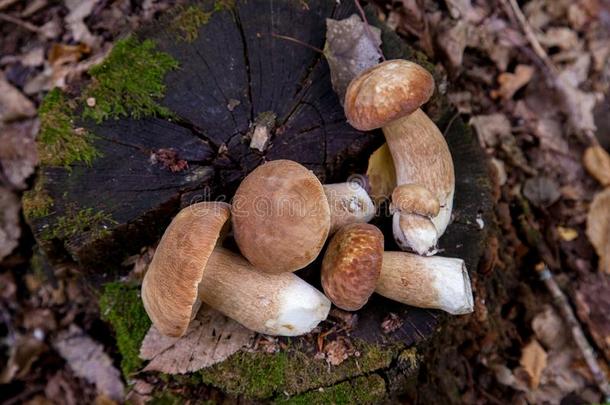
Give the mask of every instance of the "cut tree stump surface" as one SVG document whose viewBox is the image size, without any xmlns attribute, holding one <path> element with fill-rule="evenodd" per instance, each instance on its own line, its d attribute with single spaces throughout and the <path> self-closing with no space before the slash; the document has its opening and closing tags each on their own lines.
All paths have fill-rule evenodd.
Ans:
<svg viewBox="0 0 610 405">
<path fill-rule="evenodd" d="M 127 255 L 137 253 L 141 247 L 155 243 L 180 207 L 202 200 L 231 197 L 242 178 L 266 160 L 293 159 L 311 169 L 323 183 L 343 182 L 352 174 L 365 172 L 370 154 L 384 142 L 381 132 L 361 133 L 347 124 L 341 106 L 331 86 L 328 65 L 322 55 L 306 47 L 271 35 L 278 34 L 295 38 L 320 49 L 324 47 L 326 18 L 343 19 L 356 12 L 352 1 L 287 1 L 247 0 L 229 4 L 205 2 L 179 8 L 134 35 L 139 44 L 146 39 L 154 41 L 155 51 L 169 54 L 178 64 L 163 76 L 164 90 L 152 114 L 128 114 L 111 116 L 101 121 L 82 117 L 89 107 L 84 95 L 95 82 L 65 96 L 73 115 L 72 131 L 80 135 L 85 127 L 96 153 L 91 159 L 80 158 L 67 165 L 46 162 L 41 168 L 37 185 L 28 197 L 31 208 L 25 213 L 43 250 L 51 260 L 70 258 L 82 264 L 92 285 L 115 280 L 126 270 L 118 265 Z M 456 176 L 454 218 L 441 240 L 442 255 L 464 258 L 470 271 L 476 271 L 492 223 L 490 190 L 484 156 L 471 132 L 438 93 L 425 108 L 446 136 L 454 160 Z M 269 392 L 253 394 L 246 388 L 226 389 L 231 393 L 265 397 L 286 391 L 292 395 L 332 385 L 379 370 L 395 367 L 400 351 L 431 336 L 440 324 L 441 312 L 408 307 L 375 295 L 358 314 L 358 323 L 349 335 L 370 349 L 390 354 L 369 368 L 357 366 L 357 372 L 332 371 L 337 376 L 314 383 L 279 385 Z M 401 58 L 416 60 L 431 70 L 431 65 L 383 26 L 383 51 L 388 59 Z M 255 123 L 267 122 L 270 137 L 264 152 L 249 147 Z M 308 337 L 292 339 L 291 350 L 313 357 L 315 346 Z M 319 261 L 297 273 L 319 288 Z M 375 220 L 386 235 L 386 250 L 395 250 L 389 218 Z M 398 315 L 400 326 L 392 332 L 382 333 L 381 322 L 392 313 Z M 208 376 L 204 381 L 226 388 L 221 378 Z M 217 368 L 223 377 L 231 363 Z M 232 370 L 234 377 L 244 371 Z M 377 21 L 369 12 L 372 24 Z"/>
</svg>

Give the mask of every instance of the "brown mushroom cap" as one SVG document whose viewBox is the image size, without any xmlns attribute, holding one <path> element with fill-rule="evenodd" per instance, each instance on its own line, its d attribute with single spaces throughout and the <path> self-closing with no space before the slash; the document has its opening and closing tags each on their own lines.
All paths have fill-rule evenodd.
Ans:
<svg viewBox="0 0 610 405">
<path fill-rule="evenodd" d="M 209 258 L 215 246 L 222 229 L 230 216 L 230 205 L 222 202 L 203 202 L 186 207 L 178 213 L 166 230 L 156 250 L 142 284 L 142 300 L 146 311 L 153 323 L 162 334 L 177 337 L 184 334 L 193 315 L 199 307 L 198 288 Z"/>
<path fill-rule="evenodd" d="M 382 127 L 391 122 L 404 116 L 409 115 L 429 100 L 434 91 L 434 78 L 424 67 L 412 62 L 398 59 L 384 62 L 367 70 L 354 79 L 348 87 L 345 97 L 345 112 L 348 122 L 355 128 L 365 131 Z"/>
<path fill-rule="evenodd" d="M 291 272 L 305 267 L 317 257 L 327 239 L 330 227 L 330 208 L 321 183 L 313 173 L 299 163 L 287 160 L 276 160 L 264 164 L 258 167 L 245 178 L 237 190 L 233 200 L 232 213 L 232 220 L 236 242 L 241 252 L 257 269 L 271 273 Z"/>
<path fill-rule="evenodd" d="M 381 271 L 384 243 L 384 237 L 380 230 L 373 225 L 360 223 L 353 223 L 339 229 L 330 242 L 323 260 L 321 273 L 324 292 L 336 306 L 344 310 L 353 311 L 360 309 L 368 300 L 374 291 Z"/>
<path fill-rule="evenodd" d="M 426 188 L 418 184 L 403 184 L 396 187 L 392 194 L 392 204 L 397 210 L 429 217 L 434 217 L 439 214 L 440 206 L 438 199 Z"/>
</svg>

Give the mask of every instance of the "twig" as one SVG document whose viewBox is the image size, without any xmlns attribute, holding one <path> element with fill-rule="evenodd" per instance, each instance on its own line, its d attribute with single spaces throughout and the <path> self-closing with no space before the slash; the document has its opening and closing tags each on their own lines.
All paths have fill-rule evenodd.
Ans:
<svg viewBox="0 0 610 405">
<path fill-rule="evenodd" d="M 0 10 L 3 10 L 11 6 L 19 1 L 20 0 L 0 0 Z"/>
<path fill-rule="evenodd" d="M 384 61 L 386 60 L 380 47 L 380 46 L 375 43 L 375 40 L 372 32 L 369 25 L 365 12 L 360 3 L 359 0 L 354 0 L 354 2 L 362 19 L 364 23 L 364 27 L 366 32 L 367 37 L 368 37 L 370 42 L 374 45 L 381 56 L 381 60 Z"/>
<path fill-rule="evenodd" d="M 306 43 L 298 39 L 288 36 L 278 34 L 274 33 L 269 34 L 275 38 L 283 39 L 288 41 L 293 42 L 308 48 L 321 54 L 324 54 L 324 51 L 321 49 Z"/>
<path fill-rule="evenodd" d="M 574 341 L 580 350 L 591 373 L 600 390 L 606 397 L 606 401 L 610 401 L 610 384 L 606 376 L 597 363 L 596 356 L 594 350 L 587 340 L 582 329 L 566 296 L 562 291 L 556 282 L 551 272 L 546 264 L 542 264 L 538 269 L 540 278 L 545 284 L 554 300 L 554 303 L 559 307 L 564 319 L 569 327 Z"/>
<path fill-rule="evenodd" d="M 27 30 L 40 34 L 41 32 L 40 28 L 30 23 L 2 12 L 0 12 L 0 20 L 4 20 L 4 21 L 12 23 L 26 29 Z"/>
</svg>

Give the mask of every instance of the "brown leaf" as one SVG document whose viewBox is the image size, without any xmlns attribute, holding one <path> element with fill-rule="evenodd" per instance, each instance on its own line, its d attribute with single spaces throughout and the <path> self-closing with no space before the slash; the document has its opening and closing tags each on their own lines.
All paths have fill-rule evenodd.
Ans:
<svg viewBox="0 0 610 405">
<path fill-rule="evenodd" d="M 536 389 L 540 383 L 540 378 L 547 364 L 547 354 L 537 340 L 534 339 L 522 349 L 522 353 L 520 361 L 521 365 L 530 377 L 530 387 Z"/>
<path fill-rule="evenodd" d="M 20 202 L 18 197 L 12 192 L 5 188 L 0 186 L 0 261 L 7 256 L 17 247 L 19 238 L 21 234 L 20 221 Z"/>
<path fill-rule="evenodd" d="M 506 115 L 499 113 L 493 113 L 495 114 L 473 116 L 469 122 L 476 130 L 480 144 L 484 147 L 490 147 L 492 148 L 498 145 L 501 138 L 511 135 L 511 125 Z"/>
<path fill-rule="evenodd" d="M 327 19 L 327 30 L 324 51 L 330 69 L 332 85 L 342 105 L 348 84 L 361 72 L 379 63 L 382 55 L 379 50 L 381 43 L 381 30 L 375 27 L 366 25 L 357 15 L 354 14 L 348 18 L 340 20 Z"/>
<path fill-rule="evenodd" d="M 366 173 L 368 178 L 370 189 L 370 194 L 373 200 L 378 203 L 384 199 L 389 198 L 391 194 L 396 186 L 396 172 L 390 151 L 386 143 L 385 143 L 370 156 Z"/>
<path fill-rule="evenodd" d="M 179 374 L 196 371 L 222 361 L 248 344 L 253 335 L 253 333 L 235 321 L 231 320 L 212 308 L 204 307 L 198 313 L 196 317 L 189 326 L 185 335 L 179 338 L 175 338 L 164 336 L 152 325 L 142 343 L 140 350 L 140 357 L 145 360 L 150 360 L 144 371 L 159 371 L 171 374 Z"/>
<path fill-rule="evenodd" d="M 593 339 L 605 356 L 607 360 L 610 360 L 610 310 L 610 279 L 607 274 L 599 273 L 590 273 L 580 282 L 575 295 L 575 303 L 578 316 L 582 322 L 586 324 L 587 328 Z"/>
<path fill-rule="evenodd" d="M 583 163 L 588 172 L 605 187 L 610 186 L 610 154 L 600 145 L 588 147 L 583 156 Z"/>
<path fill-rule="evenodd" d="M 492 98 L 496 98 L 501 97 L 506 100 L 511 99 L 517 91 L 527 84 L 531 79 L 535 71 L 534 67 L 527 65 L 518 65 L 516 68 L 514 73 L 505 72 L 500 74 L 497 80 L 501 87 L 497 90 L 492 90 L 491 94 Z"/>
<path fill-rule="evenodd" d="M 12 187 L 23 190 L 27 188 L 26 180 L 33 174 L 38 163 L 38 154 L 35 140 L 39 127 L 39 120 L 35 118 L 22 121 L 18 121 L 5 125 L 0 124 L 0 161 L 3 163 L 1 169 L 6 179 Z"/>
<path fill-rule="evenodd" d="M 596 194 L 590 206 L 587 218 L 587 226 L 586 233 L 588 238 L 599 257 L 599 270 L 610 275 L 610 186 L 603 191 Z"/>
<path fill-rule="evenodd" d="M 36 110 L 33 103 L 18 90 L 14 87 L 5 79 L 4 74 L 0 71 L 0 127 L 2 123 L 7 123 L 18 119 L 32 117 L 36 115 Z"/>
<path fill-rule="evenodd" d="M 0 384 L 5 384 L 9 383 L 15 378 L 22 378 L 28 373 L 33 362 L 38 359 L 39 355 L 45 351 L 46 345 L 41 341 L 32 336 L 18 336 L 12 344 L 11 347 L 9 358 L 6 363 L 0 370 Z"/>
<path fill-rule="evenodd" d="M 538 340 L 548 349 L 555 349 L 560 348 L 565 344 L 568 339 L 567 332 L 564 322 L 551 305 L 545 305 L 544 310 L 540 313 L 536 315 L 532 321 L 532 328 Z"/>
<path fill-rule="evenodd" d="M 397 330 L 402 326 L 404 322 L 397 314 L 393 313 L 389 313 L 384 319 L 381 324 L 382 331 L 386 334 L 391 333 Z"/>
<path fill-rule="evenodd" d="M 331 365 L 336 366 L 340 364 L 354 354 L 355 350 L 353 346 L 348 339 L 340 335 L 337 339 L 327 344 L 324 349 L 324 352 L 326 356 L 326 361 Z"/>
<path fill-rule="evenodd" d="M 124 392 L 124 386 L 121 380 L 119 371 L 114 367 L 112 359 L 105 353 L 102 345 L 92 339 L 76 326 L 72 324 L 69 330 L 65 330 L 59 333 L 53 343 L 53 346 L 66 361 L 75 374 L 95 385 L 98 393 L 106 395 L 110 398 L 117 401 L 122 400 Z"/>
<path fill-rule="evenodd" d="M 523 194 L 531 203 L 539 207 L 546 207 L 555 203 L 561 196 L 559 189 L 559 187 L 555 181 L 545 176 L 536 176 L 538 177 L 531 178 L 525 181 L 523 188 Z"/>
<path fill-rule="evenodd" d="M 79 61 L 83 55 L 89 53 L 91 50 L 89 46 L 85 44 L 71 45 L 64 44 L 60 43 L 54 43 L 51 48 L 49 52 L 48 59 L 49 63 L 54 66 L 66 64 L 71 63 L 75 63 Z"/>
</svg>

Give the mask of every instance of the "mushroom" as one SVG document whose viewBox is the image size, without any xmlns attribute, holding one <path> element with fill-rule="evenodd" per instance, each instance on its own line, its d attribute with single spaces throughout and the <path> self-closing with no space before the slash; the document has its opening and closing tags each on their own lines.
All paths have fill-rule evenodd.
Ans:
<svg viewBox="0 0 610 405">
<path fill-rule="evenodd" d="M 330 210 L 331 221 L 330 230 L 330 234 L 334 234 L 339 229 L 345 225 L 353 223 L 365 223 L 370 221 L 375 215 L 375 206 L 367 192 L 361 185 L 354 181 L 348 181 L 348 182 L 324 185 L 323 188 L 326 195 Z"/>
<path fill-rule="evenodd" d="M 473 301 L 470 280 L 463 260 L 438 256 L 425 257 L 405 252 L 383 252 L 383 236 L 377 228 L 369 224 L 352 224 L 341 228 L 332 239 L 326 251 L 322 266 L 322 285 L 325 293 L 337 307 L 348 310 L 356 310 L 364 305 L 373 291 L 392 300 L 417 307 L 441 309 L 452 314 L 465 314 L 473 311 Z"/>
<path fill-rule="evenodd" d="M 272 335 L 295 336 L 309 332 L 321 321 L 327 318 L 331 302 L 319 291 L 292 273 L 276 274 L 267 274 L 257 270 L 241 256 L 216 245 L 220 235 L 230 216 L 230 205 L 219 202 L 203 202 L 188 207 L 179 212 L 166 230 L 158 246 L 142 284 L 142 297 L 145 309 L 153 323 L 162 334 L 177 337 L 184 334 L 190 322 L 203 302 L 254 331 Z"/>
<path fill-rule="evenodd" d="M 332 184 L 323 186 L 314 174 L 307 168 L 296 162 L 288 160 L 276 160 L 265 163 L 254 170 L 242 181 L 233 198 L 232 217 L 235 239 L 241 252 L 257 269 L 271 273 L 292 272 L 307 266 L 318 256 L 329 234 L 335 231 L 340 226 L 347 223 L 368 221 L 374 216 L 375 208 L 366 191 L 356 182 Z"/>
<path fill-rule="evenodd" d="M 361 223 L 353 223 L 340 228 L 330 241 L 323 260 L 321 272 L 322 286 L 325 293 L 336 306 L 347 311 L 355 311 L 363 307 L 374 292 L 382 265 L 384 237 L 380 230 L 373 225 Z"/>
<path fill-rule="evenodd" d="M 470 280 L 464 261 L 457 258 L 449 258 L 437 256 L 425 257 L 405 252 L 384 252 L 382 268 L 375 292 L 383 296 L 402 303 L 417 307 L 440 309 L 454 315 L 465 314 L 473 312 L 473 299 Z"/>
<path fill-rule="evenodd" d="M 434 215 L 413 211 L 399 204 L 394 204 L 395 209 L 393 221 L 394 235 L 397 244 L 404 250 L 410 250 L 422 255 L 430 255 L 436 253 L 436 244 L 439 237 L 444 233 L 451 216 L 455 183 L 453 162 L 447 143 L 437 127 L 419 107 L 429 100 L 434 90 L 434 80 L 431 74 L 418 64 L 404 60 L 389 60 L 363 72 L 350 83 L 345 96 L 345 114 L 351 125 L 358 129 L 367 131 L 381 127 L 384 134 L 394 162 L 397 185 L 410 184 L 418 187 L 417 197 L 422 205 L 439 205 L 439 211 Z M 425 189 L 428 193 L 420 193 L 421 189 Z"/>
</svg>

